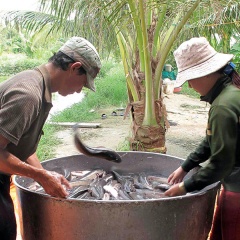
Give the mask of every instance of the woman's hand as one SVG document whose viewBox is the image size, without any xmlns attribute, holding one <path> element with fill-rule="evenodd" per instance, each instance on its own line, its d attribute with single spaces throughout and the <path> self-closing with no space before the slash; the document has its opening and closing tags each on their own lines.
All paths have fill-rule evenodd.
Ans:
<svg viewBox="0 0 240 240">
<path fill-rule="evenodd" d="M 168 178 L 168 183 L 172 185 L 178 183 L 180 183 L 183 179 L 187 173 L 188 172 L 185 172 L 181 166 L 173 172 Z"/>
<path fill-rule="evenodd" d="M 169 196 L 170 197 L 184 195 L 186 194 L 186 190 L 185 190 L 183 182 L 182 181 L 179 185 L 179 183 L 175 184 L 163 194 L 166 196 Z"/>
</svg>

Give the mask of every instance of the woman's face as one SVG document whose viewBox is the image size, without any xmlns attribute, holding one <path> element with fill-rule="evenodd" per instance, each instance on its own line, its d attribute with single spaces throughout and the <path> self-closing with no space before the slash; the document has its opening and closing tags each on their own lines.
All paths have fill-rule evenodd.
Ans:
<svg viewBox="0 0 240 240">
<path fill-rule="evenodd" d="M 188 84 L 190 88 L 192 88 L 202 96 L 205 96 L 210 90 L 214 85 L 220 76 L 218 73 L 214 73 L 212 74 L 198 78 L 190 80 L 188 80 Z"/>
<path fill-rule="evenodd" d="M 200 80 L 203 78 L 196 78 L 198 79 L 188 80 L 188 84 L 189 88 L 192 88 L 201 95 L 204 96 L 206 94 L 204 90 L 204 86 L 203 81 Z"/>
<path fill-rule="evenodd" d="M 212 88 L 220 77 L 222 77 L 222 74 L 218 73 L 217 71 L 206 76 L 189 80 L 188 81 L 188 85 L 191 89 L 192 88 L 202 96 L 205 96 Z"/>
</svg>

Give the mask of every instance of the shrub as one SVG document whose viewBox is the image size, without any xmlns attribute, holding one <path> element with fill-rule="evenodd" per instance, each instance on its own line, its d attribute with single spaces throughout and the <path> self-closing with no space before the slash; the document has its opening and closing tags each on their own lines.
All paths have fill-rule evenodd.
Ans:
<svg viewBox="0 0 240 240">
<path fill-rule="evenodd" d="M 6 76 L 13 75 L 17 73 L 25 70 L 34 68 L 35 67 L 44 63 L 44 60 L 38 59 L 29 59 L 20 55 L 16 55 L 16 58 L 11 57 L 7 58 L 6 56 L 1 58 L 0 61 L 0 76 Z"/>
<path fill-rule="evenodd" d="M 240 37 L 237 42 L 233 45 L 230 51 L 230 53 L 234 54 L 234 59 L 233 61 L 236 66 L 237 71 L 240 72 Z"/>
</svg>

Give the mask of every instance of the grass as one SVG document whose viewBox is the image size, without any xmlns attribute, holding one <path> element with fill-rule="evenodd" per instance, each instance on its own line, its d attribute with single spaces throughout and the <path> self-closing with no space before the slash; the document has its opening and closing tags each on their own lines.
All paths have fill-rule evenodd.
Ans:
<svg viewBox="0 0 240 240">
<path fill-rule="evenodd" d="M 37 155 L 40 160 L 41 161 L 53 158 L 55 154 L 55 146 L 56 146 L 62 142 L 57 138 L 56 137 L 56 132 L 60 130 L 60 127 L 58 126 L 54 126 L 46 123 L 43 128 L 44 135 L 42 136 L 37 149 Z"/>
<path fill-rule="evenodd" d="M 116 149 L 118 151 L 129 151 L 130 149 L 130 144 L 128 140 L 126 138 L 126 140 L 120 143 L 119 144 Z"/>
<path fill-rule="evenodd" d="M 4 76 L 0 76 L 0 83 L 6 80 L 8 77 Z"/>
</svg>

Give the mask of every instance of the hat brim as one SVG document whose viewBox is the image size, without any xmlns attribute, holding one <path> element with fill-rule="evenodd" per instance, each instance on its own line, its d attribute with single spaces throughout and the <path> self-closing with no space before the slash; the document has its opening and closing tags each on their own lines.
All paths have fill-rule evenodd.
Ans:
<svg viewBox="0 0 240 240">
<path fill-rule="evenodd" d="M 206 61 L 205 61 L 201 64 L 197 65 L 182 71 L 177 74 L 177 77 L 175 83 L 175 87 L 179 87 L 183 85 L 186 81 L 194 79 L 201 77 L 206 76 L 219 70 L 226 65 L 232 59 L 234 55 L 230 54 L 216 53 L 215 55 Z"/>
<path fill-rule="evenodd" d="M 86 87 L 95 92 L 96 90 L 95 86 L 94 79 L 88 72 L 87 75 L 87 82 L 85 86 Z"/>
</svg>

